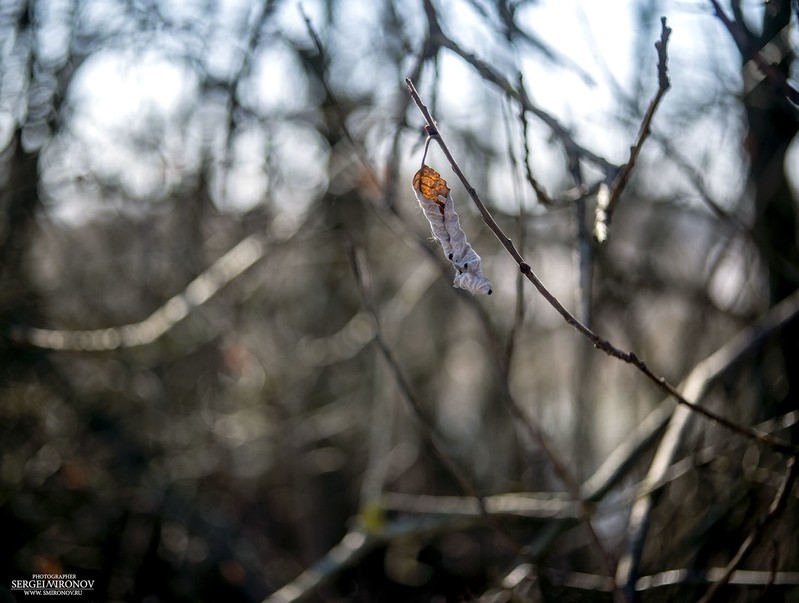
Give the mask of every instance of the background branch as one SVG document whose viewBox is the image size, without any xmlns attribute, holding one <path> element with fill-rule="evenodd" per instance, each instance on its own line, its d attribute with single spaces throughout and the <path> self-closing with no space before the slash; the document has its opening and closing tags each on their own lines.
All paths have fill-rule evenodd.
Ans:
<svg viewBox="0 0 799 603">
<path fill-rule="evenodd" d="M 766 515 L 762 517 L 725 568 L 722 576 L 716 581 L 702 598 L 699 603 L 708 603 L 718 596 L 721 590 L 731 579 L 733 575 L 763 538 L 766 532 L 784 511 L 787 500 L 791 493 L 799 473 L 799 465 L 794 458 L 788 458 L 785 475 L 770 506 Z"/>
<path fill-rule="evenodd" d="M 716 15 L 728 31 L 738 47 L 742 56 L 753 62 L 779 93 L 783 95 L 795 105 L 799 105 L 799 91 L 789 83 L 784 74 L 765 58 L 757 48 L 753 46 L 751 37 L 739 21 L 733 21 L 726 13 L 717 0 L 709 0 Z"/>
<path fill-rule="evenodd" d="M 655 505 L 654 494 L 656 484 L 660 484 L 672 462 L 686 430 L 693 415 L 687 407 L 679 406 L 672 414 L 666 431 L 661 440 L 654 458 L 631 511 L 627 531 L 629 540 L 627 551 L 620 561 L 616 578 L 618 583 L 622 585 L 631 601 L 635 599 L 635 588 L 652 511 Z M 745 358 L 762 349 L 764 345 L 799 317 L 799 290 L 792 297 L 767 312 L 749 328 L 743 331 L 721 348 L 695 366 L 679 388 L 694 400 L 701 401 L 706 397 L 715 383 Z M 659 427 L 659 422 L 655 420 L 655 425 Z"/>
<path fill-rule="evenodd" d="M 80 330 L 47 329 L 35 327 L 11 326 L 9 336 L 15 344 L 52 350 L 72 352 L 104 351 L 148 345 L 153 343 L 166 334 L 195 310 L 207 302 L 228 285 L 263 258 L 268 248 L 259 235 L 248 235 L 187 285 L 182 292 L 172 297 L 146 318 L 138 322 L 102 329 Z"/>
</svg>

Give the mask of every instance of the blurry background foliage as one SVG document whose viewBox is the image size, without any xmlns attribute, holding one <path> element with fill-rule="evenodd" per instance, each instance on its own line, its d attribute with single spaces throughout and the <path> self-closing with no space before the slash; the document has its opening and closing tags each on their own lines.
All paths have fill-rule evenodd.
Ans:
<svg viewBox="0 0 799 603">
<path fill-rule="evenodd" d="M 589 478 L 655 407 L 673 404 L 631 367 L 594 350 L 527 285 L 517 292 L 518 269 L 487 230 L 435 144 L 426 161 L 449 181 L 466 231 L 494 285 L 493 296 L 474 299 L 458 290 L 411 192 L 424 141 L 421 120 L 402 83 L 411 74 L 466 174 L 537 273 L 565 305 L 601 335 L 638 354 L 673 383 L 799 285 L 796 223 L 796 109 L 751 67 L 705 0 L 548 1 L 544 0 L 322 1 L 1 0 L 0 5 L 0 423 L 0 587 L 36 572 L 97 572 L 99 601 L 260 601 L 301 573 L 360 522 L 375 533 L 397 518 L 420 521 L 422 496 L 467 495 L 426 443 L 374 341 L 377 327 L 362 302 L 349 258 L 353 246 L 366 258 L 381 328 L 440 445 L 480 494 L 565 491 L 546 454 L 525 440 L 503 402 L 504 382 L 578 481 Z M 530 545 L 554 527 L 557 533 L 528 557 L 538 581 L 528 599 L 505 576 L 519 561 L 494 528 L 452 526 L 379 545 L 308 596 L 313 600 L 553 600 L 610 600 L 609 593 L 569 578 L 608 573 L 581 523 L 504 518 L 516 541 Z M 658 495 L 638 573 L 723 567 L 772 501 L 785 459 L 703 420 L 692 422 L 674 458 L 683 462 Z M 797 443 L 799 354 L 795 324 L 762 346 L 715 385 L 703 403 L 744 425 L 780 418 L 780 437 Z M 655 117 L 653 129 L 601 247 L 589 237 L 597 185 L 626 160 L 657 80 L 659 16 L 669 18 L 671 89 Z M 650 445 L 595 507 L 594 527 L 613 561 L 624 554 L 631 496 L 653 459 Z M 723 7 L 765 44 L 783 34 L 779 68 L 791 83 L 794 36 L 790 3 L 743 0 Z M 742 567 L 754 570 L 798 572 L 796 496 L 791 494 L 776 527 Z M 586 159 L 530 111 L 523 127 L 518 103 L 481 73 L 472 58 L 479 58 L 608 165 Z M 526 176 L 524 161 L 554 199 L 582 184 L 593 193 L 547 206 L 539 202 Z M 797 587 L 728 587 L 729 600 L 749 600 L 762 594 L 797 601 Z M 648 600 L 695 600 L 705 587 L 678 585 L 642 594 Z M 215 263 L 243 240 L 230 269 Z M 393 511 L 389 500 L 411 502 Z"/>
</svg>

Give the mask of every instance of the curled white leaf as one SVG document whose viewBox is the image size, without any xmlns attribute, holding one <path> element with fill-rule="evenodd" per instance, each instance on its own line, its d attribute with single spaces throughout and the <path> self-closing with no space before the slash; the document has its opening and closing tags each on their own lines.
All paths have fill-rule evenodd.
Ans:
<svg viewBox="0 0 799 603">
<path fill-rule="evenodd" d="M 439 196 L 437 201 L 426 198 L 419 189 L 414 187 L 414 193 L 424 213 L 430 224 L 433 235 L 441 245 L 445 256 L 450 260 L 457 272 L 452 286 L 466 290 L 474 295 L 481 294 L 491 294 L 492 290 L 490 281 L 481 273 L 481 259 L 468 242 L 465 233 L 462 228 L 450 192 L 445 197 Z"/>
</svg>

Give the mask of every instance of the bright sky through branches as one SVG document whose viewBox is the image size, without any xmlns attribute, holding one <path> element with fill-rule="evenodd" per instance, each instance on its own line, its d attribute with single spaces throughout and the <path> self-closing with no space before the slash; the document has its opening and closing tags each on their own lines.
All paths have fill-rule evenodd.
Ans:
<svg viewBox="0 0 799 603">
<path fill-rule="evenodd" d="M 519 41 L 510 54 L 507 43 L 499 37 L 490 3 L 443 0 L 436 3 L 446 33 L 469 51 L 499 67 L 512 82 L 520 65 L 531 99 L 573 129 L 578 141 L 617 164 L 625 161 L 640 115 L 657 85 L 655 44 L 660 15 L 666 15 L 674 32 L 669 51 L 673 89 L 655 121 L 655 130 L 674 130 L 670 121 L 690 104 L 699 108 L 723 92 L 734 95 L 741 84 L 734 47 L 704 1 L 664 0 L 648 14 L 636 0 L 582 1 L 542 0 L 519 8 L 517 23 L 554 54 L 552 61 L 530 44 Z M 155 198 L 172 187 L 182 170 L 195 164 L 202 144 L 219 147 L 221 135 L 206 130 L 224 118 L 222 107 L 205 107 L 205 117 L 185 119 L 198 94 L 199 78 L 188 63 L 168 43 L 143 51 L 111 49 L 97 54 L 82 67 L 70 92 L 79 109 L 80 136 L 89 150 L 82 166 L 69 168 L 81 173 L 97 170 L 117 178 L 139 198 Z M 298 0 L 280 4 L 252 58 L 251 79 L 240 83 L 238 91 L 243 103 L 274 121 L 262 134 L 242 137 L 235 145 L 236 158 L 227 183 L 216 185 L 217 202 L 226 209 L 245 210 L 263 202 L 266 195 L 293 198 L 284 211 L 301 211 L 325 186 L 329 149 L 316 132 L 292 116 L 317 102 L 319 91 L 308 87 L 290 43 L 311 47 Z M 388 64 L 375 60 L 382 43 L 371 3 L 348 0 L 336 4 L 339 18 L 327 27 L 322 3 L 308 0 L 301 3 L 331 56 L 331 86 L 344 98 L 351 94 L 372 94 L 377 104 L 373 119 L 387 120 L 401 84 Z M 741 117 L 726 107 L 712 109 L 680 133 L 679 147 L 690 150 L 689 158 L 709 173 L 708 184 L 721 199 L 731 202 L 741 189 L 740 152 Z M 497 117 L 488 101 L 498 93 L 459 58 L 444 49 L 439 65 L 439 119 L 444 126 L 474 124 L 482 126 Z M 548 188 L 559 187 L 563 162 L 559 151 L 553 151 L 546 128 L 534 123 L 529 140 L 539 175 Z M 241 63 L 246 41 L 216 36 L 212 53 L 214 70 L 230 78 Z M 397 5 L 417 48 L 425 34 L 426 22 L 419 2 Z M 163 127 L 161 156 L 154 158 L 123 133 L 138 128 L 146 132 Z M 295 175 L 302 190 L 277 189 L 262 165 L 268 158 Z M 62 216 L 83 215 L 86 209 L 85 194 L 63 198 L 56 212 Z M 370 152 L 376 165 L 382 160 L 392 124 L 382 123 Z M 247 3 L 226 2 L 224 11 L 231 24 L 250 10 Z M 434 81 L 429 70 L 418 86 L 429 91 Z M 191 3 L 175 13 L 189 19 Z M 651 159 L 658 161 L 658 149 L 652 144 Z M 369 78 L 352 78 L 352 73 L 369 73 Z M 502 128 L 493 127 L 493 134 L 500 137 Z"/>
</svg>

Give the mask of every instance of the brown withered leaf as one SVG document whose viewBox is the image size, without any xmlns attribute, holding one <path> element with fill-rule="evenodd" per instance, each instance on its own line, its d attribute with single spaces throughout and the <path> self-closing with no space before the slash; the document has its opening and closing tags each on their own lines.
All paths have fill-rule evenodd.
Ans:
<svg viewBox="0 0 799 603">
<path fill-rule="evenodd" d="M 424 164 L 421 169 L 416 173 L 413 179 L 413 185 L 415 189 L 419 190 L 426 199 L 431 200 L 443 206 L 443 201 L 439 199 L 439 196 L 446 198 L 450 191 L 445 180 L 441 177 L 439 173 Z"/>
</svg>

